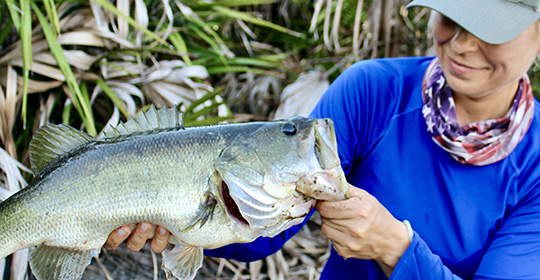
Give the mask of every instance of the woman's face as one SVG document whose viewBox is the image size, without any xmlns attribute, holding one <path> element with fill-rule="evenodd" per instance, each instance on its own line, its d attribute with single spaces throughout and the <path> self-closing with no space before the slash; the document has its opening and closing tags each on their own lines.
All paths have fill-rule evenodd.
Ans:
<svg viewBox="0 0 540 280">
<path fill-rule="evenodd" d="M 454 93 L 473 100 L 505 96 L 509 96 L 513 99 L 517 89 L 520 77 L 528 70 L 536 56 L 540 51 L 540 31 L 537 23 L 535 23 L 517 37 L 510 41 L 499 45 L 493 45 L 482 41 L 468 32 L 446 17 L 437 13 L 433 28 L 434 40 L 437 54 L 449 84 Z"/>
</svg>

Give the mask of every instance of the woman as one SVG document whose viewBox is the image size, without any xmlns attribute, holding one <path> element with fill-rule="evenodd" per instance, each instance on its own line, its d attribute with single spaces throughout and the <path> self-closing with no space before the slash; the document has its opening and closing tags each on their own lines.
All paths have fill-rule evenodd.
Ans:
<svg viewBox="0 0 540 280">
<path fill-rule="evenodd" d="M 540 51 L 539 1 L 479 0 L 415 0 L 408 6 L 422 6 L 436 10 L 433 32 L 437 57 L 383 59 L 363 61 L 352 66 L 335 81 L 312 113 L 312 117 L 329 117 L 334 120 L 342 164 L 351 187 L 352 199 L 338 202 L 319 202 L 316 208 L 322 216 L 322 231 L 333 243 L 332 252 L 320 279 L 431 279 L 464 278 L 540 279 L 540 118 L 540 108 L 534 98 L 526 72 Z M 277 249 L 296 231 L 296 227 L 272 239 L 259 239 L 253 243 L 227 246 L 207 253 L 216 256 L 229 257 L 247 261 L 263 257 Z M 112 233 L 113 245 L 124 239 Z"/>
</svg>

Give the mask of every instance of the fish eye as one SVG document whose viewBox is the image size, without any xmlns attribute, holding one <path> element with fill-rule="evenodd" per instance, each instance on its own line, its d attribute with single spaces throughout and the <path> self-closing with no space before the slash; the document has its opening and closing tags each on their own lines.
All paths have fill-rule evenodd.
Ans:
<svg viewBox="0 0 540 280">
<path fill-rule="evenodd" d="M 285 123 L 282 127 L 281 129 L 284 134 L 290 136 L 292 136 L 296 134 L 296 128 L 294 124 L 290 123 Z"/>
</svg>

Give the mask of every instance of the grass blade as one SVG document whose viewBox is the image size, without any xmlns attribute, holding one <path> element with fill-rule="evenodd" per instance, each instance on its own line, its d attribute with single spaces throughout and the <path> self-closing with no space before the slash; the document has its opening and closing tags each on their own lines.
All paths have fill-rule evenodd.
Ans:
<svg viewBox="0 0 540 280">
<path fill-rule="evenodd" d="M 210 37 L 197 27 L 194 26 L 190 28 L 192 32 L 196 33 L 198 37 L 208 43 L 210 46 L 218 56 L 224 65 L 227 67 L 229 66 L 229 63 L 222 50 L 215 41 L 210 38 Z"/>
<path fill-rule="evenodd" d="M 245 6 L 258 5 L 271 4 L 279 2 L 278 0 L 219 0 L 221 1 L 213 2 L 203 2 L 193 5 L 193 7 L 202 7 L 219 5 L 220 6 L 234 7 Z"/>
<path fill-rule="evenodd" d="M 222 102 L 220 103 L 215 103 L 209 106 L 203 108 L 190 114 L 185 116 L 184 121 L 188 123 L 192 123 L 196 121 L 199 117 L 209 114 L 217 110 L 217 108 L 223 104 Z"/>
<path fill-rule="evenodd" d="M 179 32 L 174 32 L 169 35 L 169 39 L 174 47 L 180 54 L 184 62 L 188 66 L 194 65 L 193 64 L 188 54 L 189 52 L 183 38 L 180 34 Z"/>
<path fill-rule="evenodd" d="M 249 22 L 261 26 L 273 29 L 277 31 L 285 33 L 298 38 L 304 38 L 305 36 L 304 34 L 294 31 L 284 27 L 262 19 L 256 17 L 248 13 L 238 11 L 221 6 L 215 6 L 211 8 L 217 12 L 225 16 L 230 17 L 236 19 L 240 19 L 244 21 Z"/>
<path fill-rule="evenodd" d="M 61 30 L 57 11 L 55 5 L 54 0 L 43 0 L 44 7 L 53 27 L 54 35 L 57 36 L 60 34 Z"/>
<path fill-rule="evenodd" d="M 20 30 L 23 64 L 23 87 L 22 108 L 21 108 L 23 120 L 23 127 L 26 127 L 27 116 L 27 100 L 28 90 L 29 70 L 31 66 L 32 60 L 32 26 L 31 15 L 30 0 L 20 0 L 20 4 L 22 11 L 22 16 L 21 21 Z"/>
<path fill-rule="evenodd" d="M 194 101 L 185 111 L 184 113 L 187 114 L 191 114 L 194 112 L 195 108 L 207 101 L 215 98 L 215 96 L 216 96 L 222 92 L 223 92 L 223 88 L 219 88 Z"/>
<path fill-rule="evenodd" d="M 49 24 L 37 5 L 33 2 L 33 9 L 39 21 L 51 52 L 55 58 L 60 69 L 64 75 L 69 89 L 73 94 L 73 101 L 75 106 L 79 112 L 89 134 L 93 135 L 97 134 L 91 109 L 88 96 L 85 97 L 79 86 L 72 70 L 64 55 L 62 47 L 58 42 Z"/>
<path fill-rule="evenodd" d="M 11 20 L 14 23 L 16 30 L 20 32 L 20 27 L 21 21 L 19 15 L 22 11 L 16 5 L 14 0 L 6 0 L 7 6 L 10 14 Z"/>
<path fill-rule="evenodd" d="M 204 126 L 217 124 L 221 122 L 233 119 L 235 117 L 232 115 L 228 116 L 215 116 L 209 117 L 199 120 L 188 121 L 185 125 L 186 127 L 193 126 Z"/>
<path fill-rule="evenodd" d="M 110 98 L 113 103 L 117 106 L 120 111 L 125 117 L 129 119 L 130 115 L 120 99 L 114 92 L 105 82 L 104 80 L 100 79 L 97 82 L 97 84 L 103 91 L 106 96 Z"/>
</svg>

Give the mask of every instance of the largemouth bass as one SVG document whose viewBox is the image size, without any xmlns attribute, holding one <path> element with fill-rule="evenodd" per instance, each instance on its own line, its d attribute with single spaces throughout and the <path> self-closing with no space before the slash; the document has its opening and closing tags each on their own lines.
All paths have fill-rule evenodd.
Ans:
<svg viewBox="0 0 540 280">
<path fill-rule="evenodd" d="M 234 243 L 250 242 L 260 236 L 271 237 L 288 228 L 301 222 L 314 206 L 316 200 L 340 200 L 346 197 L 348 188 L 339 162 L 333 125 L 331 119 L 312 119 L 297 117 L 275 122 L 258 122 L 187 128 L 183 127 L 182 117 L 175 108 L 156 110 L 152 107 L 148 112 L 140 114 L 129 121 L 109 130 L 105 137 L 98 139 L 68 126 L 48 124 L 38 130 L 30 143 L 30 157 L 32 168 L 37 175 L 32 184 L 16 193 L 0 204 L 0 259 L 20 249 L 34 247 L 30 252 L 30 267 L 37 279 L 80 279 L 91 259 L 101 248 L 112 231 L 120 226 L 146 221 L 162 226 L 171 232 L 170 242 L 174 244 L 174 248 L 163 253 L 162 266 L 169 279 L 193 279 L 202 265 L 204 248 L 215 248 Z"/>
</svg>

